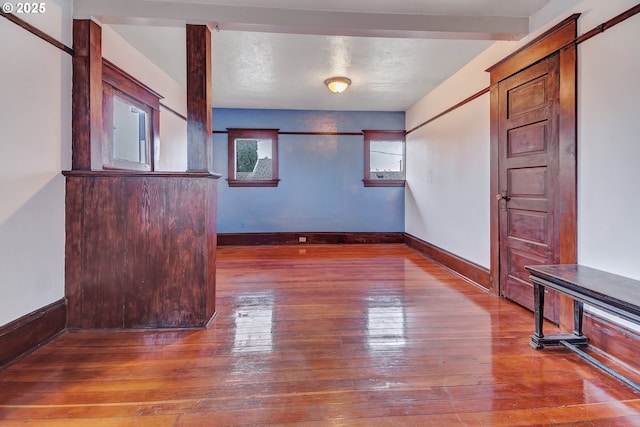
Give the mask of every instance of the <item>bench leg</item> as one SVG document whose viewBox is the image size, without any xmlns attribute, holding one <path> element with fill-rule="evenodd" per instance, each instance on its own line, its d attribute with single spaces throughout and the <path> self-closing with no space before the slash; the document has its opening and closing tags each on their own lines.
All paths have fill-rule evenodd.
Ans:
<svg viewBox="0 0 640 427">
<path fill-rule="evenodd" d="M 535 331 L 531 338 L 530 344 L 533 349 L 542 349 L 544 346 L 541 342 L 544 337 L 543 329 L 544 315 L 544 293 L 545 287 L 537 283 L 533 283 L 534 291 L 534 311 Z"/>
<path fill-rule="evenodd" d="M 582 330 L 583 320 L 583 303 L 579 301 L 573 300 L 574 314 L 574 332 L 573 330 L 574 335 L 581 337 L 583 336 Z"/>
<path fill-rule="evenodd" d="M 572 334 L 563 334 L 549 335 L 545 336 L 543 332 L 544 312 L 545 286 L 532 280 L 534 288 L 534 310 L 535 332 L 531 335 L 530 342 L 530 346 L 536 350 L 541 349 L 547 346 L 555 346 L 564 345 L 563 342 L 576 346 L 588 346 L 588 338 L 582 334 L 583 303 L 574 300 L 574 330 Z"/>
</svg>

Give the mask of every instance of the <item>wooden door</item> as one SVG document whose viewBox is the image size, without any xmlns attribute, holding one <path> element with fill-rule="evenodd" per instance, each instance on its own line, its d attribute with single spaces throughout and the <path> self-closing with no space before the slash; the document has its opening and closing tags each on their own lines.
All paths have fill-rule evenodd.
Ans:
<svg viewBox="0 0 640 427">
<path fill-rule="evenodd" d="M 558 182 L 559 100 L 559 54 L 554 54 L 500 82 L 498 87 L 499 117 L 498 156 L 499 190 L 498 199 L 500 246 L 499 250 L 500 290 L 503 296 L 533 310 L 533 289 L 524 266 L 529 265 L 552 264 L 559 262 Z M 549 319 L 557 323 L 559 319 L 558 296 L 552 290 L 546 295 L 545 313 Z"/>
</svg>

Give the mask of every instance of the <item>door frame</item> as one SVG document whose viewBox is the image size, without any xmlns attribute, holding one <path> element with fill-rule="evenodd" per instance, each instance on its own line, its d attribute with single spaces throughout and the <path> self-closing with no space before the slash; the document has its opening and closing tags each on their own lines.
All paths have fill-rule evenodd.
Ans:
<svg viewBox="0 0 640 427">
<path fill-rule="evenodd" d="M 561 264 L 572 264 L 577 262 L 577 43 L 577 21 L 580 15 L 575 13 L 529 43 L 486 70 L 490 75 L 490 203 L 490 288 L 493 293 L 501 296 L 500 271 L 500 237 L 499 202 L 494 196 L 499 193 L 499 158 L 498 154 L 499 128 L 499 100 L 498 83 L 544 58 L 558 52 L 560 64 L 559 132 L 558 195 L 557 204 L 560 215 L 559 222 L 559 259 Z M 559 303 L 560 325 L 562 329 L 572 326 L 573 319 L 573 310 L 570 298 L 561 296 Z"/>
</svg>

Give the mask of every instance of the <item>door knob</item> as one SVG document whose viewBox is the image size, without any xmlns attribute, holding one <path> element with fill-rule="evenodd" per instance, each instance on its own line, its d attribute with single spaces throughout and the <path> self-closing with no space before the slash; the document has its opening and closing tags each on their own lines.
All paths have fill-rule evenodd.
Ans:
<svg viewBox="0 0 640 427">
<path fill-rule="evenodd" d="M 496 200 L 500 201 L 501 200 L 509 201 L 510 199 L 510 197 L 508 196 L 506 191 L 504 191 L 496 195 Z"/>
</svg>

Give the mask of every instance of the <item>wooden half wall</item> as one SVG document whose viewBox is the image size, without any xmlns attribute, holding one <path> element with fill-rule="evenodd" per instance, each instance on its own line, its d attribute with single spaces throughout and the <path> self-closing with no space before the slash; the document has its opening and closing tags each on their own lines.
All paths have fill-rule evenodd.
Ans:
<svg viewBox="0 0 640 427">
<path fill-rule="evenodd" d="M 215 314 L 216 188 L 218 175 L 210 172 L 211 156 L 211 102 L 210 33 L 206 25 L 187 25 L 187 81 L 199 83 L 188 87 L 187 94 L 187 148 L 189 172 L 164 172 L 152 171 L 114 170 L 101 157 L 109 137 L 104 131 L 102 95 L 106 72 L 112 65 L 103 66 L 101 43 L 101 26 L 90 20 L 74 20 L 72 130 L 73 170 L 64 172 L 66 179 L 66 233 L 65 294 L 68 302 L 67 327 L 73 329 L 204 328 Z M 118 70 L 117 79 L 134 80 L 125 70 Z M 155 122 L 154 131 L 163 126 Z"/>
<path fill-rule="evenodd" d="M 99 328 L 204 328 L 215 313 L 216 176 L 208 173 L 162 173 L 107 171 L 67 171 L 66 175 L 66 295 L 68 302 L 68 329 Z"/>
</svg>

